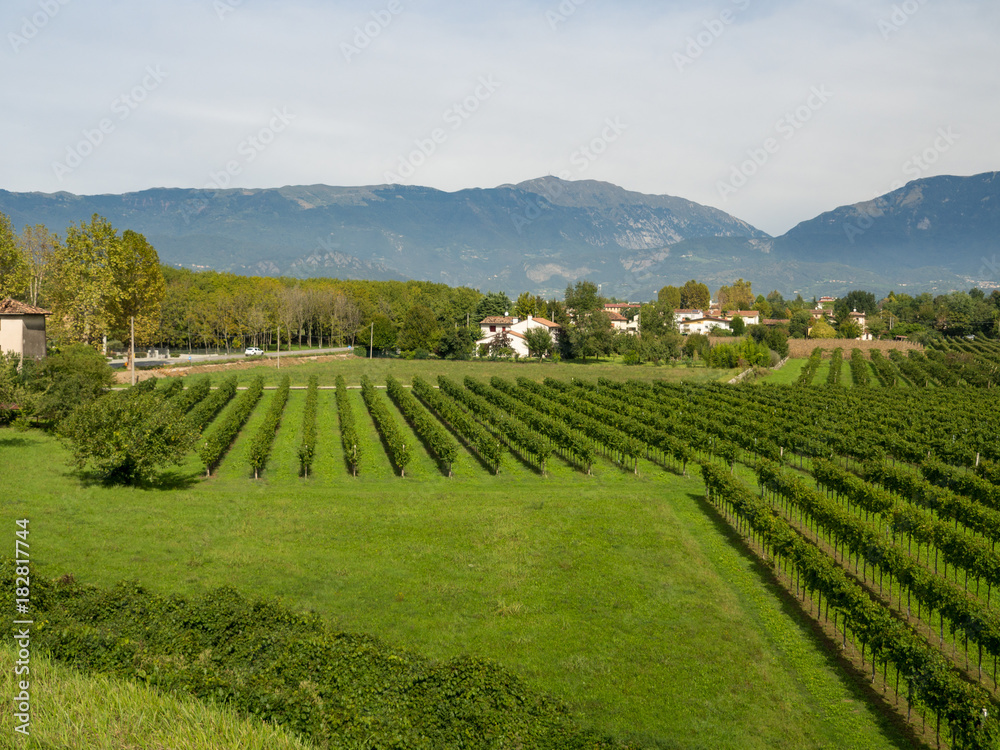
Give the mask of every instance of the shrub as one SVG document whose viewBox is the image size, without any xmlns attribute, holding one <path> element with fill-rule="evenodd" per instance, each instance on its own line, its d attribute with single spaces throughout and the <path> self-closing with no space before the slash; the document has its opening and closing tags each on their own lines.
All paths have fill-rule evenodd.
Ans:
<svg viewBox="0 0 1000 750">
<path fill-rule="evenodd" d="M 73 452 L 72 462 L 79 470 L 89 466 L 105 481 L 129 484 L 152 479 L 159 467 L 168 464 L 179 464 L 197 441 L 197 431 L 170 402 L 154 392 L 135 395 L 128 391 L 122 393 L 113 393 L 79 407 L 61 426 L 60 432 L 71 444 Z"/>
</svg>

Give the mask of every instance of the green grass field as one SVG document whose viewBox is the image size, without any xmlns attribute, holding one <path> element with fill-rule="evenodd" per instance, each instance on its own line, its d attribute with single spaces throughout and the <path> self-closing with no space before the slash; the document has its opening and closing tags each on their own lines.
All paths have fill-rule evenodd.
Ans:
<svg viewBox="0 0 1000 750">
<path fill-rule="evenodd" d="M 0 482 L 4 523 L 30 518 L 33 561 L 51 575 L 71 574 L 100 586 L 131 577 L 160 592 L 199 593 L 229 583 L 251 596 L 276 596 L 291 607 L 315 610 L 339 629 L 369 633 L 437 659 L 467 654 L 492 658 L 526 679 L 533 687 L 563 699 L 584 724 L 660 748 L 902 748 L 910 744 L 873 708 L 789 601 L 709 510 L 700 480 L 677 477 L 643 460 L 638 477 L 601 460 L 587 477 L 553 456 L 547 477 L 511 459 L 496 478 L 463 450 L 449 480 L 421 448 L 403 478 L 395 477 L 359 394 L 352 392 L 364 454 L 359 478 L 350 477 L 341 455 L 332 390 L 320 394 L 319 439 L 314 477 L 299 479 L 295 460 L 305 393 L 293 391 L 263 480 L 253 481 L 244 457 L 246 444 L 272 395 L 266 394 L 215 476 L 203 481 L 196 457 L 170 475 L 169 489 L 107 488 L 69 472 L 64 447 L 44 433 L 0 430 Z M 407 383 L 412 373 L 434 376 L 419 363 L 382 360 Z M 527 365 L 506 365 L 504 374 L 519 373 Z M 618 367 L 618 376 L 642 370 Z"/>
<path fill-rule="evenodd" d="M 292 365 L 287 358 L 279 369 L 276 361 L 270 360 L 256 367 L 234 370 L 243 386 L 256 374 L 263 374 L 266 386 L 276 386 L 284 374 L 290 375 L 292 386 L 304 386 L 312 374 L 318 375 L 320 386 L 333 386 L 337 375 L 342 374 L 349 385 L 358 386 L 362 374 L 366 374 L 378 384 L 383 384 L 387 375 L 393 375 L 407 384 L 415 374 L 433 381 L 442 372 L 460 381 L 467 375 L 486 379 L 494 375 L 512 379 L 521 376 L 540 381 L 547 377 L 568 380 L 574 378 L 596 382 L 598 378 L 677 381 L 682 379 L 694 382 L 727 381 L 739 373 L 738 369 L 717 370 L 697 365 L 647 365 L 627 366 L 609 359 L 565 362 L 541 361 L 495 361 L 478 359 L 465 361 L 411 360 L 396 358 L 367 358 L 350 356 L 333 362 L 312 360 L 308 357 L 295 357 Z"/>
</svg>

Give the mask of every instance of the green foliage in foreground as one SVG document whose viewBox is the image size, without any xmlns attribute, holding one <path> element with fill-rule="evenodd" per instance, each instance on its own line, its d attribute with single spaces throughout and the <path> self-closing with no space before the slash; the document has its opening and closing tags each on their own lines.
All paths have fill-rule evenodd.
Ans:
<svg viewBox="0 0 1000 750">
<path fill-rule="evenodd" d="M 81 406 L 62 424 L 60 432 L 72 444 L 73 456 L 72 462 L 79 470 L 90 466 L 103 480 L 128 484 L 152 479 L 159 467 L 170 464 L 180 464 L 197 441 L 197 431 L 170 402 L 146 387 L 146 392 L 129 390 L 119 393 L 111 393 Z"/>
<path fill-rule="evenodd" d="M 310 750 L 316 746 L 288 730 L 247 717 L 237 716 L 233 711 L 188 697 L 166 695 L 149 687 L 106 675 L 86 674 L 36 653 L 31 658 L 32 673 L 40 676 L 44 687 L 32 694 L 30 739 L 21 743 L 24 750 L 67 748 L 85 748 L 89 750 L 131 750 L 135 748 L 169 748 L 179 750 L 217 750 L 221 748 L 239 748 L 243 750 Z M 22 678 L 14 673 L 16 656 L 14 646 L 3 642 L 0 646 L 0 694 L 11 697 L 18 694 L 17 682 Z M 11 732 L 9 725 L 3 731 Z"/>
<path fill-rule="evenodd" d="M 299 615 L 273 602 L 250 601 L 228 587 L 191 599 L 153 594 L 136 583 L 123 582 L 108 590 L 78 584 L 69 576 L 51 582 L 35 573 L 31 594 L 36 610 L 32 644 L 58 660 L 88 671 L 142 682 L 159 689 L 221 703 L 240 714 L 277 723 L 322 746 L 370 747 L 437 750 L 441 748 L 613 748 L 625 745 L 576 726 L 563 704 L 532 692 L 519 679 L 490 661 L 465 656 L 438 663 L 392 648 L 369 636 L 332 632 L 317 615 Z M 2 565 L 0 603 L 7 612 L 13 610 L 14 564 L 8 558 Z"/>
</svg>

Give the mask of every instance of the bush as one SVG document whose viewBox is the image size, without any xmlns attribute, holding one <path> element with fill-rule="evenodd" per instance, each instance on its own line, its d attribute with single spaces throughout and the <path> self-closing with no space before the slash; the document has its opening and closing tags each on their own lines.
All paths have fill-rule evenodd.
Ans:
<svg viewBox="0 0 1000 750">
<path fill-rule="evenodd" d="M 127 391 L 107 395 L 77 408 L 61 426 L 61 433 L 71 444 L 73 452 L 72 463 L 80 469 L 90 466 L 96 474 L 106 481 L 128 484 L 152 480 L 158 468 L 167 464 L 179 464 L 197 441 L 197 431 L 183 416 L 170 401 L 155 393 L 131 394 Z"/>
<path fill-rule="evenodd" d="M 133 582 L 122 582 L 107 590 L 81 585 L 68 575 L 52 582 L 36 569 L 32 578 L 32 602 L 35 620 L 46 624 L 32 631 L 32 642 L 53 658 L 87 672 L 97 672 L 143 683 L 164 691 L 222 703 L 241 715 L 284 725 L 317 747 L 342 748 L 373 747 L 419 749 L 553 748 L 601 750 L 624 747 L 619 743 L 576 725 L 566 705 L 534 692 L 512 673 L 487 660 L 465 657 L 439 661 L 398 649 L 368 635 L 336 632 L 314 614 L 295 613 L 275 601 L 250 601 L 231 588 L 220 588 L 196 597 L 158 595 Z M 0 607 L 12 612 L 16 568 L 9 558 L 0 562 Z"/>
<path fill-rule="evenodd" d="M 28 388 L 40 394 L 37 406 L 37 417 L 57 425 L 78 407 L 101 397 L 115 382 L 114 373 L 103 356 L 90 347 L 82 344 L 73 344 L 48 356 L 32 369 L 30 381 L 26 383 Z"/>
</svg>

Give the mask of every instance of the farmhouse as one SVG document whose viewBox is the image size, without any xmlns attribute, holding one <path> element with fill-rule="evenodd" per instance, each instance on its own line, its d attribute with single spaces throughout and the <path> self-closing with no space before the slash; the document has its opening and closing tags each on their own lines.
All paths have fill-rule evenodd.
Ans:
<svg viewBox="0 0 1000 750">
<path fill-rule="evenodd" d="M 557 324 L 547 319 L 530 315 L 523 320 L 508 316 L 489 316 L 480 321 L 481 337 L 477 342 L 477 348 L 484 346 L 489 347 L 503 340 L 506 334 L 507 346 L 520 357 L 526 357 L 530 355 L 524 333 L 531 328 L 542 328 L 546 330 L 554 344 L 557 342 L 560 328 Z"/>
<path fill-rule="evenodd" d="M 674 311 L 674 319 L 676 324 L 679 325 L 686 320 L 692 320 L 704 317 L 704 312 L 700 309 L 689 309 L 681 308 Z"/>
<path fill-rule="evenodd" d="M 704 316 L 699 318 L 685 320 L 679 324 L 679 330 L 682 335 L 696 334 L 707 334 L 713 330 L 717 329 L 730 330 L 730 322 L 723 318 Z"/>
<path fill-rule="evenodd" d="M 0 301 L 0 351 L 13 353 L 23 358 L 43 358 L 46 354 L 46 316 L 53 313 L 9 298 Z"/>
<path fill-rule="evenodd" d="M 760 313 L 756 310 L 734 310 L 732 311 L 728 311 L 724 318 L 730 322 L 737 316 L 741 317 L 746 325 L 757 325 L 760 321 Z"/>
</svg>

